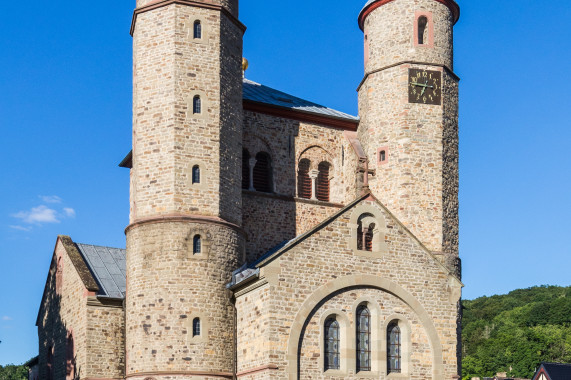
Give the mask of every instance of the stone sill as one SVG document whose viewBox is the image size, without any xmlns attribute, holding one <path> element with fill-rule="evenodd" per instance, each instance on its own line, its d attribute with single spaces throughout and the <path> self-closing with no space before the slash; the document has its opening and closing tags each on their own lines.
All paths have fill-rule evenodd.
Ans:
<svg viewBox="0 0 571 380">
<path fill-rule="evenodd" d="M 339 208 L 343 208 L 345 205 L 337 203 L 327 202 L 302 198 L 295 197 L 273 193 L 268 193 L 253 191 L 242 189 L 242 194 L 250 196 L 254 196 L 266 198 L 277 199 L 290 202 L 302 203 L 314 205 L 319 206 L 332 207 Z"/>
</svg>

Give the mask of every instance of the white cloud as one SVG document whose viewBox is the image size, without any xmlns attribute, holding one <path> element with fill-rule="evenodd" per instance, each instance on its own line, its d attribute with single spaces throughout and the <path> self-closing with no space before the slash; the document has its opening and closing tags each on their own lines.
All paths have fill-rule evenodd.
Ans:
<svg viewBox="0 0 571 380">
<path fill-rule="evenodd" d="M 42 206 L 35 207 L 28 211 L 21 211 L 11 216 L 20 219 L 25 223 L 31 224 L 54 223 L 60 223 L 59 219 L 57 218 L 57 214 L 56 210 L 49 208 L 44 205 L 40 205 Z"/>
<path fill-rule="evenodd" d="M 3 316 L 2 319 L 4 321 L 12 321 L 13 319 L 11 317 L 7 316 Z"/>
<path fill-rule="evenodd" d="M 76 215 L 76 213 L 74 209 L 72 208 L 64 208 L 65 215 L 70 218 L 74 218 Z"/>
<path fill-rule="evenodd" d="M 9 227 L 15 230 L 23 231 L 28 232 L 32 230 L 32 228 L 30 227 L 25 227 L 17 225 L 10 225 Z"/>
<path fill-rule="evenodd" d="M 59 197 L 54 195 L 55 196 L 40 196 L 40 200 L 41 199 L 44 201 L 42 202 L 51 203 L 61 203 L 62 201 L 63 200 Z"/>
</svg>

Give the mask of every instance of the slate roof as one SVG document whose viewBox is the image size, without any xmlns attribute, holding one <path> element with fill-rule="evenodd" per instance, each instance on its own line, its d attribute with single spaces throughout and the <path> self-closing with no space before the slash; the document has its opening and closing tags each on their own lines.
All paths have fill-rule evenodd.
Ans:
<svg viewBox="0 0 571 380">
<path fill-rule="evenodd" d="M 98 246 L 76 243 L 76 245 L 85 262 L 88 266 L 99 286 L 100 290 L 98 296 L 120 299 L 125 298 L 126 286 L 126 250 L 122 249 Z"/>
<path fill-rule="evenodd" d="M 542 363 L 542 366 L 545 370 L 551 380 L 571 380 L 571 364 L 549 363 Z"/>
<path fill-rule="evenodd" d="M 250 101 L 293 110 L 336 118 L 354 121 L 358 121 L 360 118 L 299 98 L 294 96 L 244 78 L 243 83 L 243 99 Z"/>
</svg>

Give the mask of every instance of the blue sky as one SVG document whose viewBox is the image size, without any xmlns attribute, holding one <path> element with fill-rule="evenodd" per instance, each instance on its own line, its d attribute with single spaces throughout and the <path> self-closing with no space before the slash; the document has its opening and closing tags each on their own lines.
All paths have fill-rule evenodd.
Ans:
<svg viewBox="0 0 571 380">
<path fill-rule="evenodd" d="M 51 1 L 32 0 L 25 2 L 4 2 L 0 17 L 0 123 L 2 133 L 0 211 L 0 364 L 24 362 L 38 352 L 35 320 L 57 234 L 70 235 L 76 242 L 125 247 L 124 229 L 128 222 L 128 170 L 116 167 L 131 147 L 131 38 L 128 34 L 134 1 L 107 1 L 95 4 L 69 0 Z M 568 151 L 571 140 L 571 75 L 571 39 L 568 34 L 571 8 L 567 0 L 538 1 L 534 0 L 461 0 L 462 16 L 455 29 L 455 70 L 462 79 L 460 111 L 461 175 L 461 254 L 464 266 L 465 298 L 504 293 L 516 288 L 544 284 L 571 285 L 571 250 L 568 239 L 571 234 L 571 156 Z M 245 37 L 244 54 L 250 62 L 247 78 L 351 114 L 357 114 L 356 88 L 363 76 L 362 37 L 355 20 L 364 1 L 289 0 L 285 1 L 241 0 L 241 20 L 249 27 Z"/>
</svg>

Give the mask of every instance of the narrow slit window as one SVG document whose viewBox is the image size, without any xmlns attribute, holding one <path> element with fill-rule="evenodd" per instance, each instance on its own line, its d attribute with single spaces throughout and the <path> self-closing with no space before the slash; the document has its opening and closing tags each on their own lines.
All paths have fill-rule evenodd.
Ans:
<svg viewBox="0 0 571 380">
<path fill-rule="evenodd" d="M 360 222 L 358 223 L 357 236 L 357 249 L 360 250 L 364 250 L 363 239 L 364 241 L 364 235 L 362 222 Z"/>
<path fill-rule="evenodd" d="M 197 165 L 193 167 L 192 172 L 192 183 L 194 184 L 198 184 L 201 182 L 201 178 L 200 167 Z"/>
<path fill-rule="evenodd" d="M 202 25 L 200 20 L 196 20 L 194 23 L 194 39 L 201 39 L 202 37 Z"/>
<path fill-rule="evenodd" d="M 324 332 L 325 332 L 324 337 L 325 340 L 324 345 L 324 370 L 338 370 L 340 367 L 340 338 L 339 324 L 335 318 L 330 318 L 325 321 Z"/>
<path fill-rule="evenodd" d="M 357 372 L 371 371 L 371 347 L 370 343 L 371 337 L 371 330 L 370 325 L 371 319 L 370 310 L 364 305 L 360 305 L 357 311 L 357 329 L 356 333 L 357 339 L 356 343 L 357 349 Z"/>
<path fill-rule="evenodd" d="M 201 254 L 202 252 L 202 246 L 201 237 L 200 235 L 196 235 L 193 239 L 193 254 L 196 255 Z"/>
<path fill-rule="evenodd" d="M 401 331 L 399 327 L 397 322 L 393 322 L 388 326 L 387 333 L 387 367 L 388 373 L 401 373 L 401 363 L 402 355 L 401 351 L 402 347 L 401 338 Z"/>
<path fill-rule="evenodd" d="M 200 95 L 199 97 L 198 95 L 194 97 L 193 102 L 193 114 L 201 114 L 202 112 L 202 107 Z"/>
<path fill-rule="evenodd" d="M 418 19 L 418 43 L 419 45 L 423 45 L 427 43 L 428 38 L 428 18 L 425 16 L 420 16 Z"/>
<path fill-rule="evenodd" d="M 373 242 L 374 234 L 375 224 L 370 224 L 365 234 L 365 250 L 371 252 L 373 251 Z"/>
<path fill-rule="evenodd" d="M 385 162 L 386 160 L 386 152 L 385 150 L 381 150 L 379 154 L 379 161 L 381 162 Z"/>
<path fill-rule="evenodd" d="M 199 317 L 195 318 L 194 317 L 192 325 L 193 331 L 192 330 L 193 337 L 196 337 L 201 335 L 201 325 Z"/>
</svg>

